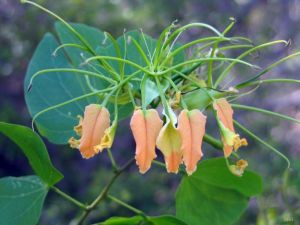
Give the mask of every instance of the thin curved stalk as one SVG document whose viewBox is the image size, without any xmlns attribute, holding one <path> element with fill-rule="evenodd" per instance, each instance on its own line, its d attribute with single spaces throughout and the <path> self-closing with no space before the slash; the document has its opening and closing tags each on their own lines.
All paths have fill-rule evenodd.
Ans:
<svg viewBox="0 0 300 225">
<path fill-rule="evenodd" d="M 27 0 L 21 0 L 21 3 L 25 3 L 30 4 L 38 8 L 52 16 L 60 21 L 76 36 L 82 44 L 83 44 L 87 47 L 88 51 L 92 53 L 93 55 L 97 55 L 96 53 L 87 41 L 81 36 L 79 32 L 78 32 L 67 22 L 59 16 L 51 11 L 40 5 L 34 2 Z M 100 62 L 100 64 L 105 64 L 105 62 Z"/>
<path fill-rule="evenodd" d="M 96 208 L 98 204 L 102 202 L 107 196 L 110 189 L 114 183 L 117 178 L 127 169 L 134 163 L 135 159 L 131 159 L 119 170 L 115 173 L 113 177 L 112 176 L 110 180 L 108 183 L 103 189 L 97 197 L 92 203 L 87 206 L 87 208 L 79 218 L 77 224 L 78 225 L 82 225 L 91 212 L 92 211 Z"/>
<path fill-rule="evenodd" d="M 235 86 L 235 88 L 239 89 L 244 87 L 248 85 L 248 83 L 250 83 L 256 80 L 263 75 L 279 65 L 284 62 L 294 57 L 300 56 L 300 52 L 296 52 L 296 53 L 289 55 L 283 58 L 282 58 L 276 62 L 272 64 L 266 68 L 264 70 L 253 77 Z"/>
<path fill-rule="evenodd" d="M 54 186 L 51 186 L 50 189 L 54 191 L 56 193 L 64 198 L 75 205 L 84 210 L 88 209 L 87 208 L 87 206 L 76 199 L 70 196 L 64 192 L 62 191 L 58 188 Z"/>
<path fill-rule="evenodd" d="M 251 53 L 260 49 L 270 46 L 283 43 L 286 45 L 288 43 L 284 40 L 280 40 L 276 41 L 265 43 L 261 45 L 254 47 L 243 53 L 239 56 L 238 55 L 237 59 L 241 59 L 245 57 Z M 232 63 L 228 65 L 225 69 L 220 75 L 217 79 L 215 83 L 214 87 L 218 86 L 223 79 L 227 76 L 228 72 L 232 69 L 231 68 L 237 63 L 233 62 Z"/>
<path fill-rule="evenodd" d="M 187 29 L 196 27 L 205 28 L 209 29 L 210 30 L 214 33 L 221 37 L 222 37 L 222 35 L 218 30 L 211 26 L 207 24 L 203 23 L 191 23 L 179 28 L 172 33 L 165 43 L 163 47 L 164 49 L 177 35 L 177 34 L 187 30 Z"/>
<path fill-rule="evenodd" d="M 92 96 L 103 93 L 104 92 L 111 91 L 119 88 L 125 84 L 140 73 L 140 71 L 137 71 L 127 77 L 123 80 L 117 85 L 113 87 L 111 87 L 94 92 L 89 93 L 75 98 L 69 100 L 58 104 L 47 108 L 35 114 L 32 120 L 32 128 L 34 127 L 33 125 L 36 119 L 41 115 L 51 110 L 56 109 L 60 107 L 64 106 L 73 102 L 75 102 Z"/>
<path fill-rule="evenodd" d="M 89 50 L 85 47 L 78 44 L 70 43 L 65 43 L 67 44 L 62 44 L 57 47 L 53 52 L 52 55 L 55 56 L 56 56 L 57 52 L 61 49 L 68 47 L 72 47 L 80 49 L 86 51 L 87 51 Z"/>
<path fill-rule="evenodd" d="M 243 44 L 245 45 L 241 44 L 243 45 L 231 45 L 218 48 L 218 50 L 223 51 L 225 51 L 235 49 L 250 48 L 254 47 L 252 46 L 254 45 L 249 45 Z"/>
<path fill-rule="evenodd" d="M 264 84 L 273 83 L 295 83 L 299 84 L 300 82 L 300 80 L 292 79 L 284 79 L 286 78 L 280 79 L 281 78 L 277 79 L 271 79 L 259 80 L 248 83 L 247 84 L 243 86 L 243 88 L 251 86 Z"/>
<path fill-rule="evenodd" d="M 38 76 L 40 76 L 48 73 L 59 72 L 68 72 L 75 73 L 74 75 L 76 75 L 76 73 L 80 74 L 85 74 L 83 75 L 91 76 L 107 81 L 112 84 L 117 84 L 115 83 L 117 82 L 112 79 L 104 76 L 100 74 L 89 71 L 77 69 L 67 68 L 59 68 L 57 69 L 49 69 L 41 70 L 37 72 L 33 75 L 32 76 L 30 80 L 29 85 L 30 87 L 32 84 L 34 79 Z"/>
<path fill-rule="evenodd" d="M 276 154 L 283 158 L 287 163 L 287 168 L 290 168 L 290 162 L 288 158 L 285 155 L 275 148 L 260 138 L 248 129 L 239 123 L 235 120 L 234 119 L 234 124 L 244 132 L 257 141 L 266 147 L 271 150 Z"/>
<path fill-rule="evenodd" d="M 199 62 L 214 61 L 227 61 L 236 62 L 253 68 L 257 68 L 258 67 L 254 65 L 242 60 L 231 58 L 221 58 L 215 57 L 213 58 L 200 58 L 196 59 L 188 60 L 182 63 L 176 65 L 167 69 L 167 70 L 162 71 L 161 73 L 157 73 L 157 75 L 162 75 L 172 71 L 179 67 L 185 66 L 186 65 L 195 63 Z"/>
<path fill-rule="evenodd" d="M 147 57 L 145 53 L 141 47 L 136 40 L 132 37 L 130 37 L 133 43 L 140 54 L 144 60 L 146 64 L 150 69 L 151 67 L 151 66 L 150 62 Z"/>
<path fill-rule="evenodd" d="M 237 104 L 231 104 L 231 105 L 233 108 L 245 110 L 252 111 L 260 113 L 267 115 L 273 116 L 282 119 L 293 122 L 300 124 L 300 120 L 295 119 L 295 118 L 278 113 L 271 111 L 255 107 L 243 105 Z"/>
<path fill-rule="evenodd" d="M 116 40 L 115 39 L 110 33 L 106 32 L 104 34 L 110 39 L 113 44 L 114 47 L 117 55 L 120 59 L 121 57 L 121 51 L 119 46 Z M 123 65 L 120 61 L 119 64 L 119 68 L 121 74 L 122 72 L 122 67 Z"/>
<path fill-rule="evenodd" d="M 173 57 L 179 53 L 180 52 L 194 45 L 209 41 L 214 40 L 225 40 L 223 41 L 229 40 L 227 41 L 231 40 L 229 38 L 221 37 L 205 37 L 207 38 L 203 38 L 192 41 L 175 49 L 173 52 L 171 52 L 167 58 L 165 58 L 161 64 L 161 66 L 164 66 L 167 61 L 172 57 Z M 213 43 L 215 43 L 214 41 Z"/>
<path fill-rule="evenodd" d="M 207 80 L 207 84 L 209 87 L 213 87 L 213 61 L 209 61 L 208 63 Z M 235 24 L 235 20 L 233 20 L 226 28 L 222 33 L 222 36 L 225 36 L 230 30 L 234 25 Z M 215 53 L 219 45 L 220 41 L 218 40 L 213 46 L 212 51 L 211 49 L 210 57 L 215 57 Z"/>
<path fill-rule="evenodd" d="M 69 100 L 47 108 L 43 110 L 42 110 L 35 114 L 32 120 L 32 128 L 36 119 L 41 115 L 47 112 L 64 106 L 71 103 L 87 98 L 107 91 L 113 90 L 116 87 L 110 87 L 112 88 L 108 88 L 94 92 L 89 93 Z"/>
<path fill-rule="evenodd" d="M 132 66 L 146 73 L 151 74 L 151 72 L 147 70 L 143 67 L 142 67 L 139 65 L 129 60 L 124 59 L 116 57 L 108 56 L 94 56 L 92 57 L 91 57 L 87 59 L 86 59 L 85 63 L 89 63 L 91 61 L 101 59 L 105 59 L 110 60 L 123 62 Z"/>
<path fill-rule="evenodd" d="M 163 50 L 167 36 L 170 34 L 171 29 L 175 27 L 175 23 L 178 21 L 176 19 L 172 24 L 165 28 L 161 34 L 160 35 L 156 43 L 155 52 L 154 51 L 153 66 L 155 70 L 157 68 L 158 60 L 162 50 Z M 162 41 L 163 43 L 163 38 L 164 39 L 165 39 L 163 44 Z"/>
<path fill-rule="evenodd" d="M 147 217 L 145 213 L 142 211 L 124 202 L 117 198 L 112 196 L 113 195 L 107 195 L 107 198 L 116 203 L 119 205 L 120 205 L 128 209 L 138 215 L 142 216 L 143 218 Z"/>
</svg>

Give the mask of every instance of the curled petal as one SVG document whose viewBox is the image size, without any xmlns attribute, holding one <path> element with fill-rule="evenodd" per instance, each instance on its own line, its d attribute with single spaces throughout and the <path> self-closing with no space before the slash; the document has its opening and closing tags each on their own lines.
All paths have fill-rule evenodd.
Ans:
<svg viewBox="0 0 300 225">
<path fill-rule="evenodd" d="M 189 176 L 196 170 L 198 161 L 202 158 L 203 154 L 201 149 L 203 137 L 205 133 L 206 116 L 203 115 L 200 110 L 191 110 L 193 111 L 182 110 L 178 118 L 178 129 L 180 133 L 182 141 L 183 160 L 186 167 L 186 170 Z"/>
<path fill-rule="evenodd" d="M 96 151 L 103 151 L 103 149 L 107 148 L 111 148 L 113 143 L 117 127 L 117 120 L 115 120 L 111 126 L 107 129 L 105 130 L 104 135 L 101 140 L 101 141 L 100 145 L 96 146 Z"/>
<path fill-rule="evenodd" d="M 82 136 L 80 140 L 79 150 L 84 158 L 89 158 L 94 156 L 98 151 L 97 146 L 99 146 L 103 137 L 105 133 L 105 130 L 109 128 L 110 124 L 110 117 L 109 112 L 106 108 L 96 104 L 90 104 L 85 108 L 84 117 L 82 121 Z"/>
<path fill-rule="evenodd" d="M 225 157 L 229 157 L 231 154 L 233 150 L 233 141 L 236 137 L 236 136 L 233 124 L 233 111 L 231 106 L 225 98 L 220 98 L 222 99 L 218 99 L 214 102 L 213 106 L 216 111 L 218 120 L 219 120 L 219 125 L 221 132 L 223 145 L 223 149 Z"/>
<path fill-rule="evenodd" d="M 219 126 L 221 132 L 223 145 L 223 149 L 225 157 L 229 157 L 231 154 L 233 150 L 233 148 L 236 152 L 240 147 L 248 145 L 247 140 L 244 138 L 240 138 L 239 134 L 235 133 L 234 127 L 233 124 L 233 111 L 231 106 L 224 97 L 220 99 L 216 100 L 213 105 L 213 106 L 217 113 L 217 117 Z"/>
<path fill-rule="evenodd" d="M 233 124 L 233 111 L 231 106 L 225 98 L 219 98 L 221 99 L 217 99 L 214 103 L 213 106 L 217 113 L 217 116 L 226 128 L 233 132 L 235 132 Z"/>
<path fill-rule="evenodd" d="M 82 123 L 83 119 L 82 116 L 78 115 L 79 123 L 78 125 L 74 127 L 74 130 L 78 136 L 82 136 Z"/>
<path fill-rule="evenodd" d="M 152 160 L 156 158 L 155 149 L 155 143 L 160 130 L 161 130 L 163 123 L 158 114 L 156 110 L 152 109 L 144 111 L 139 109 L 134 112 L 130 124 L 136 144 L 136 157 L 135 155 L 136 162 L 139 167 L 139 170 L 142 174 L 148 171 L 151 166 Z"/>
<path fill-rule="evenodd" d="M 230 165 L 229 168 L 231 173 L 237 176 L 242 176 L 245 170 L 248 165 L 248 162 L 245 160 L 242 159 L 240 160 L 235 164 L 237 165 Z"/>
<path fill-rule="evenodd" d="M 181 164 L 182 160 L 183 150 L 182 152 L 181 145 L 182 143 L 180 134 L 177 128 L 176 129 L 170 120 L 168 120 L 168 121 L 161 130 L 158 136 L 156 143 L 158 149 L 162 152 L 164 156 L 167 169 L 168 173 L 177 173 L 179 169 L 179 165 Z"/>
</svg>

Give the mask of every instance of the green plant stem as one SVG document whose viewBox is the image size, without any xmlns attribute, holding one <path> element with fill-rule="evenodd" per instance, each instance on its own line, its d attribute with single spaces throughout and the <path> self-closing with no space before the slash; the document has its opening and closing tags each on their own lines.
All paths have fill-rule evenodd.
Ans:
<svg viewBox="0 0 300 225">
<path fill-rule="evenodd" d="M 292 117 L 287 116 L 282 114 L 267 110 L 255 107 L 243 105 L 235 104 L 231 104 L 231 105 L 233 108 L 242 109 L 250 111 L 252 111 L 268 115 L 280 118 L 286 120 L 294 122 L 300 124 L 300 120 L 298 120 Z"/>
<path fill-rule="evenodd" d="M 208 64 L 208 68 L 207 83 L 208 87 L 213 87 L 213 61 L 209 61 Z M 220 42 L 221 41 L 217 41 L 213 46 L 210 56 L 210 57 L 214 58 Z M 222 33 L 223 36 L 225 36 L 233 26 L 235 23 L 235 21 L 232 21 L 229 25 Z"/>
<path fill-rule="evenodd" d="M 205 134 L 203 138 L 203 141 L 209 144 L 217 149 L 221 150 L 223 149 L 223 145 L 221 141 L 218 140 L 207 134 Z"/>
<path fill-rule="evenodd" d="M 107 149 L 108 155 L 109 157 L 114 171 L 118 171 L 118 167 L 113 155 L 110 149 L 110 148 Z"/>
<path fill-rule="evenodd" d="M 56 56 L 57 52 L 61 49 L 68 47 L 71 47 L 80 49 L 86 51 L 87 51 L 89 50 L 85 47 L 78 44 L 70 43 L 65 43 L 67 44 L 62 44 L 57 47 L 53 52 L 52 55 L 55 56 Z"/>
<path fill-rule="evenodd" d="M 242 88 L 245 88 L 246 87 L 258 85 L 272 83 L 295 83 L 300 84 L 300 80 L 294 79 L 289 79 L 281 78 L 283 79 L 277 78 L 279 79 L 272 79 L 258 80 L 251 82 L 248 83 L 243 85 Z"/>
<path fill-rule="evenodd" d="M 282 58 L 269 66 L 259 73 L 251 78 L 235 86 L 235 88 L 239 89 L 243 88 L 249 84 L 255 81 L 262 76 L 274 68 L 278 66 L 288 60 L 294 57 L 296 57 L 300 56 L 300 52 L 297 52 Z"/>
<path fill-rule="evenodd" d="M 154 162 L 152 163 L 161 167 L 165 168 L 167 166 L 165 164 L 157 160 L 153 160 L 152 162 Z"/>
<path fill-rule="evenodd" d="M 83 213 L 79 218 L 77 224 L 78 225 L 83 225 L 83 224 L 85 220 L 91 212 L 92 211 L 96 208 L 99 203 L 100 203 L 106 198 L 109 191 L 111 187 L 115 181 L 119 176 L 121 174 L 128 168 L 132 165 L 135 160 L 134 158 L 130 160 L 122 167 L 122 168 L 115 172 L 114 176 L 112 177 L 108 183 L 103 189 L 93 202 L 89 204 Z"/>
<path fill-rule="evenodd" d="M 161 66 L 164 66 L 167 61 L 172 57 L 173 57 L 179 53 L 180 52 L 192 46 L 200 43 L 209 41 L 214 40 L 224 40 L 228 41 L 230 40 L 229 38 L 219 37 L 206 37 L 208 38 L 203 38 L 192 41 L 184 45 L 177 48 L 165 58 L 161 64 Z M 213 41 L 212 43 L 214 43 Z"/>
<path fill-rule="evenodd" d="M 58 188 L 54 186 L 51 186 L 50 189 L 52 190 L 70 202 L 79 207 L 85 210 L 87 209 L 87 206 L 84 204 L 75 199 L 64 192 L 62 191 Z"/>
<path fill-rule="evenodd" d="M 284 159 L 287 163 L 287 169 L 290 168 L 290 162 L 288 158 L 282 153 L 278 150 L 256 135 L 245 127 L 236 121 L 234 119 L 234 124 L 238 127 L 244 132 L 254 139 L 255 140 L 259 142 L 269 149 L 271 150 L 278 155 Z"/>
<path fill-rule="evenodd" d="M 126 208 L 135 213 L 138 215 L 142 215 L 140 216 L 146 217 L 146 214 L 142 211 L 126 203 L 115 197 L 111 195 L 107 195 L 107 198 L 120 205 L 124 207 L 125 208 Z"/>
<path fill-rule="evenodd" d="M 236 58 L 237 59 L 242 59 L 253 52 L 266 47 L 278 44 L 286 44 L 288 43 L 284 40 L 278 40 L 276 41 L 270 42 L 262 44 L 258 46 L 252 48 L 246 51 Z M 223 71 L 218 78 L 215 83 L 214 87 L 217 87 L 223 80 L 227 75 L 228 73 L 231 69 L 236 63 L 237 62 L 231 62 Z"/>
<path fill-rule="evenodd" d="M 67 68 L 56 68 L 54 69 L 49 69 L 41 70 L 32 75 L 31 79 L 30 80 L 30 84 L 28 85 L 32 85 L 34 79 L 38 76 L 40 76 L 48 73 L 63 72 L 67 72 L 74 73 L 74 75 L 78 75 L 82 74 L 86 76 L 91 76 L 107 81 L 112 84 L 116 84 L 117 82 L 112 79 L 102 75 L 98 73 L 93 72 L 79 69 Z"/>
</svg>

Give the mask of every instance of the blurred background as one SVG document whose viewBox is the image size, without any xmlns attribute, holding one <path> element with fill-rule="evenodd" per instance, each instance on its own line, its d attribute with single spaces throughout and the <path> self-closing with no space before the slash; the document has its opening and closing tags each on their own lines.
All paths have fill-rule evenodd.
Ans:
<svg viewBox="0 0 300 225">
<path fill-rule="evenodd" d="M 251 56 L 250 60 L 263 68 L 277 59 L 300 49 L 300 0 L 184 0 L 95 0 L 91 1 L 81 0 L 39 0 L 38 2 L 70 22 L 79 22 L 94 26 L 118 36 L 125 30 L 142 28 L 145 33 L 157 37 L 162 30 L 177 18 L 182 25 L 191 22 L 206 22 L 221 30 L 230 23 L 229 17 L 236 17 L 237 23 L 229 35 L 248 36 L 257 44 L 278 39 L 291 40 L 291 47 L 275 46 Z M 289 182 L 282 196 L 282 175 L 286 166 L 283 160 L 262 146 L 248 138 L 250 145 L 241 153 L 249 162 L 250 168 L 262 174 L 265 186 L 263 195 L 251 201 L 247 211 L 236 225 L 262 225 L 293 224 L 288 221 L 294 220 L 294 225 L 300 222 L 300 125 L 290 123 L 255 113 L 244 111 L 237 111 L 236 116 L 239 121 L 269 143 L 278 147 L 283 153 L 287 154 L 292 162 L 292 169 Z M 30 117 L 26 108 L 23 92 L 23 81 L 27 66 L 36 46 L 46 32 L 53 31 L 54 19 L 32 6 L 20 4 L 18 0 L 0 0 L 0 121 L 30 125 Z M 178 176 L 169 175 L 154 166 L 146 175 L 141 176 L 134 167 L 114 185 L 113 192 L 116 196 L 151 215 L 174 213 L 174 194 L 179 181 Z M 49 153 L 56 167 L 64 173 L 65 178 L 58 186 L 80 200 L 90 202 L 98 193 L 109 178 L 110 163 L 105 153 L 89 160 L 83 160 L 78 152 L 70 150 L 68 146 L 55 146 L 45 140 L 49 149 Z M 242 98 L 238 102 L 276 111 L 300 119 L 300 87 L 295 84 L 267 84 L 259 90 Z M 0 135 L 0 176 L 19 176 L 32 173 L 27 161 L 14 144 Z M 40 224 L 47 225 L 68 224 L 78 213 L 77 209 L 63 199 L 52 193 L 47 198 Z M 129 120 L 121 122 L 113 150 L 119 163 L 123 163 L 134 154 L 134 143 L 129 130 Z M 300 58 L 288 62 L 265 75 L 269 78 L 281 77 L 299 79 Z M 103 220 L 111 216 L 131 216 L 132 213 L 109 202 L 100 207 L 91 217 L 93 222 L 98 222 L 92 218 Z M 183 39 L 190 40 L 200 34 L 192 30 L 184 35 Z M 214 154 L 212 148 L 206 144 L 204 151 L 207 158 Z M 253 71 L 235 71 L 249 77 Z"/>
</svg>

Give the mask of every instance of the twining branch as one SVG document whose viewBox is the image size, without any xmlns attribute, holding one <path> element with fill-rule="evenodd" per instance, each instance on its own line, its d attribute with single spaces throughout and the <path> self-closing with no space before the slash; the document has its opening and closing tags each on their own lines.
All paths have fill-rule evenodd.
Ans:
<svg viewBox="0 0 300 225">
<path fill-rule="evenodd" d="M 115 172 L 114 176 L 110 179 L 109 183 L 106 185 L 102 191 L 98 196 L 92 203 L 88 205 L 83 213 L 78 220 L 78 225 L 83 225 L 83 224 L 85 220 L 91 212 L 92 211 L 96 208 L 98 204 L 104 200 L 107 196 L 109 190 L 113 184 L 120 174 L 121 174 L 127 169 L 134 163 L 135 159 L 134 158 L 130 160 L 125 164 L 125 165 Z"/>
<path fill-rule="evenodd" d="M 147 221 L 147 215 L 142 211 L 133 207 L 111 195 L 108 194 L 111 187 L 117 178 L 134 163 L 135 159 L 131 159 L 119 169 L 118 168 L 111 152 L 109 150 L 109 156 L 112 162 L 114 170 L 114 174 L 108 183 L 93 202 L 87 205 L 84 204 L 65 193 L 58 188 L 53 186 L 51 189 L 58 194 L 75 205 L 84 210 L 84 211 L 81 215 L 77 221 L 77 225 L 83 225 L 85 221 L 89 215 L 101 202 L 107 198 L 122 206 L 127 208 L 132 211 L 141 216 Z M 222 150 L 222 143 L 218 140 L 206 134 L 204 137 L 204 141 L 211 145 L 217 149 Z M 153 163 L 162 167 L 166 167 L 164 163 L 154 160 Z"/>
</svg>

